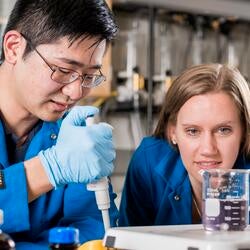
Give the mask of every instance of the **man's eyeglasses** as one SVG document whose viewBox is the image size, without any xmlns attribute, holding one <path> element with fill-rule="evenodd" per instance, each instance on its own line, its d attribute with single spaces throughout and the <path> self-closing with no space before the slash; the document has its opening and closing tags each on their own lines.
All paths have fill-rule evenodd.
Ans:
<svg viewBox="0 0 250 250">
<path fill-rule="evenodd" d="M 58 65 L 51 65 L 41 54 L 35 47 L 31 42 L 25 35 L 21 34 L 27 42 L 27 43 L 30 47 L 32 49 L 36 52 L 52 71 L 51 75 L 51 79 L 56 82 L 62 84 L 68 84 L 80 79 L 81 79 L 81 86 L 85 88 L 92 88 L 101 84 L 104 80 L 105 82 L 106 78 L 102 73 L 100 69 L 98 69 L 100 74 L 85 74 L 81 75 L 77 72 L 73 70 L 57 66 Z"/>
</svg>

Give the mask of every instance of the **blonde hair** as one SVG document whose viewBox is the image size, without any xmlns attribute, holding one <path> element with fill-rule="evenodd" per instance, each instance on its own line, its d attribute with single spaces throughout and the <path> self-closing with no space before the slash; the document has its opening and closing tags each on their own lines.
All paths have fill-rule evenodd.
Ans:
<svg viewBox="0 0 250 250">
<path fill-rule="evenodd" d="M 238 70 L 227 65 L 215 64 L 203 64 L 201 65 L 194 66 L 186 70 L 175 79 L 172 84 L 167 93 L 160 113 L 160 117 L 153 135 L 156 137 L 168 139 L 169 143 L 173 145 L 169 137 L 168 130 L 168 125 L 176 123 L 177 115 L 184 103 L 192 97 L 196 95 L 205 94 L 211 92 L 223 92 L 229 95 L 233 100 L 238 108 L 243 128 L 244 128 L 244 139 L 241 146 L 242 153 L 249 156 L 250 150 L 250 91 L 248 83 Z"/>
</svg>

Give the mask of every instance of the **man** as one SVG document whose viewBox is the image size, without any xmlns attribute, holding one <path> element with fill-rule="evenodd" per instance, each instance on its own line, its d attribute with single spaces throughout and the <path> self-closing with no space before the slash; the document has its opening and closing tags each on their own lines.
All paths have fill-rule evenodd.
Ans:
<svg viewBox="0 0 250 250">
<path fill-rule="evenodd" d="M 110 174 L 113 168 L 113 162 L 115 155 L 112 139 L 112 128 L 108 124 L 102 123 L 91 126 L 86 126 L 85 119 L 96 114 L 98 110 L 93 107 L 73 107 L 78 101 L 89 93 L 91 88 L 102 83 L 105 78 L 101 71 L 102 61 L 106 48 L 117 32 L 117 27 L 111 12 L 103 0 L 17 0 L 9 18 L 4 35 L 2 45 L 2 62 L 0 69 L 0 160 L 1 167 L 0 180 L 0 203 L 5 217 L 2 229 L 14 239 L 18 249 L 48 249 L 47 237 L 49 229 L 56 226 L 74 226 L 80 229 L 80 237 L 81 243 L 93 239 L 101 238 L 104 232 L 101 215 L 96 206 L 94 194 L 86 190 L 85 184 Z M 110 213 L 112 226 L 115 224 L 117 212 L 113 201 L 114 195 L 110 186 L 111 198 L 111 206 Z"/>
</svg>

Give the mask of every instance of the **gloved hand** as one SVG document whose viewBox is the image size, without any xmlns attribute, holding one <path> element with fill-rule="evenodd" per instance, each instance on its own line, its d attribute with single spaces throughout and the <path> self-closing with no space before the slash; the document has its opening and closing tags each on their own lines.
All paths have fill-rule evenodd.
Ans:
<svg viewBox="0 0 250 250">
<path fill-rule="evenodd" d="M 112 127 L 105 123 L 94 124 L 90 126 L 86 126 L 85 119 L 90 116 L 94 116 L 98 112 L 97 108 L 89 106 L 76 106 L 71 110 L 62 123 L 57 140 L 56 145 L 43 151 L 39 152 L 38 156 L 42 163 L 52 185 L 55 187 L 70 183 L 88 183 L 109 175 L 113 170 L 113 161 L 115 157 L 115 151 L 112 139 Z"/>
</svg>

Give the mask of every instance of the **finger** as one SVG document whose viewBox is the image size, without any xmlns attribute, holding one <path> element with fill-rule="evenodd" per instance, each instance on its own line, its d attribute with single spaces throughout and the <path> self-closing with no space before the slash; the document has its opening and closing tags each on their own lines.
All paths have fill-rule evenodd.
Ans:
<svg viewBox="0 0 250 250">
<path fill-rule="evenodd" d="M 112 138 L 112 134 L 113 128 L 110 124 L 102 122 L 100 123 L 91 125 L 89 128 L 89 129 L 93 131 L 93 133 L 99 137 L 106 138 L 106 139 L 110 139 Z"/>
<path fill-rule="evenodd" d="M 63 123 L 77 126 L 85 126 L 86 124 L 85 120 L 89 117 L 91 117 L 98 113 L 99 111 L 99 109 L 95 107 L 91 106 L 76 106 L 72 108 L 72 109 L 68 114 L 64 120 Z"/>
</svg>

